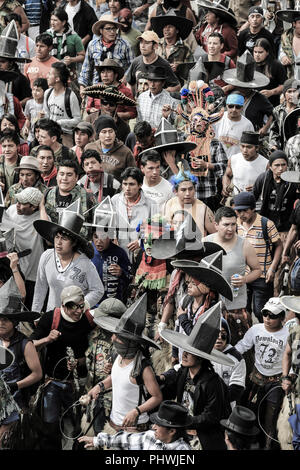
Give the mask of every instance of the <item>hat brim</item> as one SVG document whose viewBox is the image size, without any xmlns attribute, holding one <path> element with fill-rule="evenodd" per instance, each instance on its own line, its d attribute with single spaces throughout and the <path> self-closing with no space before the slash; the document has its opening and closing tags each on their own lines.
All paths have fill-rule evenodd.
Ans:
<svg viewBox="0 0 300 470">
<path fill-rule="evenodd" d="M 300 108 L 298 107 L 287 114 L 284 120 L 283 125 L 284 139 L 285 137 L 286 142 L 292 137 L 297 134 L 297 127 L 298 127 L 296 123 L 298 118 L 300 117 Z"/>
<path fill-rule="evenodd" d="M 12 71 L 0 71 L 0 81 L 2 81 L 6 83 L 10 82 L 14 80 L 18 77 L 18 74 L 16 72 Z"/>
<path fill-rule="evenodd" d="M 15 360 L 15 356 L 12 351 L 5 347 L 0 345 L 0 355 L 1 359 L 0 364 L 0 371 L 5 369 L 9 367 L 13 364 Z"/>
<path fill-rule="evenodd" d="M 93 85 L 85 88 L 84 93 L 86 95 L 95 98 L 106 98 L 109 100 L 113 101 L 117 104 L 120 104 L 128 106 L 136 106 L 136 102 L 122 93 L 114 93 L 105 91 L 105 88 L 102 87 L 102 85 Z"/>
<path fill-rule="evenodd" d="M 59 230 L 63 231 L 67 233 L 78 242 L 80 249 L 88 258 L 92 259 L 94 255 L 94 251 L 93 247 L 90 242 L 87 242 L 83 237 L 72 231 L 56 223 L 49 221 L 42 220 L 38 220 L 33 222 L 33 224 L 36 230 L 42 238 L 51 243 L 54 244 L 54 237 L 55 233 Z"/>
<path fill-rule="evenodd" d="M 15 167 L 14 170 L 19 170 L 26 169 L 35 171 L 39 173 L 42 173 L 40 169 L 37 168 L 32 165 L 28 164 L 28 165 Z"/>
<path fill-rule="evenodd" d="M 152 29 L 161 39 L 163 36 L 163 28 L 169 24 L 175 26 L 179 31 L 178 35 L 184 40 L 188 37 L 192 30 L 193 26 L 193 22 L 185 17 L 171 15 L 159 15 L 151 18 L 151 23 Z"/>
<path fill-rule="evenodd" d="M 146 345 L 157 349 L 161 349 L 160 345 L 155 342 L 143 334 L 141 336 L 132 334 L 134 333 L 119 330 L 118 327 L 119 319 L 112 317 L 104 316 L 99 318 L 93 319 L 95 323 L 102 328 L 112 333 L 118 334 L 136 342 L 141 342 Z"/>
<path fill-rule="evenodd" d="M 196 240 L 193 244 L 193 249 L 188 249 L 176 250 L 176 239 L 165 238 L 161 237 L 161 238 L 153 240 L 151 250 L 151 254 L 153 258 L 158 259 L 168 259 L 173 258 L 180 259 L 184 259 L 197 256 L 197 258 L 203 258 L 217 252 L 221 250 L 225 254 L 226 254 L 225 250 L 217 244 L 213 242 L 201 242 Z"/>
<path fill-rule="evenodd" d="M 117 28 L 121 28 L 122 26 L 122 24 L 114 21 L 112 20 L 100 20 L 96 22 L 95 22 L 92 27 L 92 31 L 94 34 L 99 36 L 100 34 L 100 28 L 101 28 L 106 24 L 112 24 L 116 26 Z"/>
<path fill-rule="evenodd" d="M 195 348 L 188 343 L 189 336 L 169 329 L 165 329 L 159 334 L 162 338 L 172 345 L 183 350 L 184 351 L 189 353 L 193 355 L 201 357 L 210 361 L 216 362 L 219 364 L 230 366 L 233 366 L 234 364 L 233 360 L 223 353 L 215 349 L 214 349 L 209 353 L 200 350 Z"/>
<path fill-rule="evenodd" d="M 300 296 L 283 296 L 279 298 L 282 304 L 286 309 L 294 312 L 298 314 L 300 314 Z"/>
<path fill-rule="evenodd" d="M 164 152 L 165 151 L 173 149 L 177 151 L 177 152 L 186 153 L 191 151 L 197 147 L 197 144 L 193 142 L 172 142 L 174 143 L 170 143 L 157 146 L 149 148 L 140 153 L 139 156 L 141 156 L 147 152 L 151 150 L 151 151 L 154 150 L 160 153 Z"/>
<path fill-rule="evenodd" d="M 220 424 L 226 429 L 232 431 L 233 431 L 238 434 L 246 436 L 255 436 L 259 434 L 260 432 L 260 430 L 255 426 L 248 430 L 244 429 L 239 426 L 235 425 L 228 420 L 224 419 L 222 419 L 221 421 L 220 419 Z"/>
<path fill-rule="evenodd" d="M 223 20 L 229 24 L 233 25 L 237 25 L 237 21 L 233 13 L 231 13 L 228 11 L 224 9 L 214 5 L 213 3 L 202 1 L 197 2 L 198 7 L 201 7 L 214 13 Z"/>
<path fill-rule="evenodd" d="M 292 23 L 297 20 L 295 19 L 300 19 L 300 11 L 292 10 L 279 10 L 275 13 L 278 19 L 284 22 Z"/>
<path fill-rule="evenodd" d="M 300 184 L 300 172 L 298 171 L 287 171 L 285 172 L 284 172 L 280 175 L 282 180 L 291 183 L 295 183 Z"/>
<path fill-rule="evenodd" d="M 20 312 L 6 313 L 7 312 L 1 313 L 0 312 L 0 317 L 3 316 L 7 317 L 9 320 L 14 321 L 23 322 L 28 322 L 36 320 L 40 318 L 41 314 L 37 312 L 21 311 Z"/>
<path fill-rule="evenodd" d="M 32 60 L 28 58 L 25 58 L 13 56 L 13 57 L 10 55 L 0 54 L 0 58 L 6 59 L 10 59 L 16 61 L 14 62 L 24 63 L 28 63 L 32 62 Z"/>
<path fill-rule="evenodd" d="M 186 428 L 191 426 L 193 422 L 193 419 L 190 415 L 186 416 L 186 420 L 185 423 L 181 424 L 170 424 L 170 422 L 166 420 L 159 417 L 158 412 L 157 412 L 150 414 L 150 420 L 151 422 L 160 426 L 166 427 L 169 428 Z"/>
<path fill-rule="evenodd" d="M 227 83 L 234 86 L 244 88 L 259 88 L 264 87 L 268 85 L 270 81 L 268 77 L 267 78 L 264 74 L 255 71 L 254 74 L 253 80 L 247 82 L 241 81 L 237 79 L 236 74 L 237 73 L 236 69 L 229 69 L 224 71 L 222 75 L 222 79 Z"/>
</svg>

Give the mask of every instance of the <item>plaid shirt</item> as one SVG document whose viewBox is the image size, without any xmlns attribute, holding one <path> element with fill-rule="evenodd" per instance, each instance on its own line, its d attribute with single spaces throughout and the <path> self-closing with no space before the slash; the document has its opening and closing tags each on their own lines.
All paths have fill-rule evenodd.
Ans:
<svg viewBox="0 0 300 470">
<path fill-rule="evenodd" d="M 210 144 L 211 162 L 214 166 L 214 170 L 209 170 L 207 176 L 198 177 L 198 182 L 196 185 L 196 192 L 195 197 L 200 200 L 208 198 L 216 195 L 218 190 L 217 185 L 218 179 L 223 177 L 226 169 L 228 159 L 226 153 L 222 144 L 219 140 L 213 139 Z M 188 161 L 190 165 L 190 157 L 188 157 Z"/>
<path fill-rule="evenodd" d="M 282 149 L 285 145 L 283 128 L 284 120 L 288 113 L 287 114 L 286 104 L 284 103 L 277 106 L 273 109 L 273 120 L 269 132 L 269 148 L 275 147 L 278 149 Z"/>
<path fill-rule="evenodd" d="M 78 81 L 81 85 L 88 86 L 92 84 L 96 84 L 100 82 L 98 74 L 96 70 L 95 71 L 95 66 L 100 65 L 101 61 L 100 60 L 103 50 L 104 46 L 102 42 L 101 36 L 93 40 L 89 44 L 85 56 L 80 75 Z M 113 52 L 114 53 L 108 52 L 107 57 L 113 59 L 119 63 L 124 68 L 125 72 L 129 66 L 134 59 L 134 55 L 130 46 L 128 42 L 121 38 L 117 38 L 115 42 L 115 46 Z"/>
<path fill-rule="evenodd" d="M 298 134 L 293 136 L 287 141 L 287 143 L 285 149 L 285 151 L 287 155 L 289 163 L 288 166 L 288 170 L 291 171 L 300 171 L 299 151 L 300 147 L 300 135 Z"/>
<path fill-rule="evenodd" d="M 94 447 L 101 447 L 105 446 L 109 448 L 112 447 L 118 450 L 122 449 L 125 450 L 191 450 L 191 447 L 182 438 L 170 443 L 164 443 L 154 437 L 155 432 L 152 430 L 140 433 L 130 433 L 121 431 L 114 435 L 110 435 L 105 433 L 99 433 L 94 439 Z"/>
<path fill-rule="evenodd" d="M 157 128 L 159 125 L 162 118 L 162 106 L 169 104 L 173 109 L 177 109 L 179 101 L 171 97 L 171 96 L 166 90 L 162 90 L 162 92 L 157 95 L 154 95 L 148 90 L 139 95 L 137 102 L 137 106 L 138 114 L 137 121 L 145 121 L 149 122 L 151 126 Z M 175 118 L 174 113 L 171 113 L 168 120 L 173 124 Z"/>
</svg>

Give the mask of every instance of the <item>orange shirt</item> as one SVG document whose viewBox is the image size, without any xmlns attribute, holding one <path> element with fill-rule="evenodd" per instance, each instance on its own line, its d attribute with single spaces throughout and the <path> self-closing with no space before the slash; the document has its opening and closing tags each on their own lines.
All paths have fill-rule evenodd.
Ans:
<svg viewBox="0 0 300 470">
<path fill-rule="evenodd" d="M 35 56 L 30 63 L 25 64 L 24 69 L 24 75 L 29 79 L 31 88 L 33 87 L 33 83 L 35 79 L 40 78 L 44 78 L 46 79 L 52 64 L 59 61 L 55 58 L 51 56 L 48 60 L 43 62 L 39 61 Z"/>
</svg>

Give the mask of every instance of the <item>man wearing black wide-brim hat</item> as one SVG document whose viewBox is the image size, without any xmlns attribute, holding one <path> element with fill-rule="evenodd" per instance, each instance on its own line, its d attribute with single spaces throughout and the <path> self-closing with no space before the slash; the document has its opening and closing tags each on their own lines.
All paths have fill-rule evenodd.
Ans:
<svg viewBox="0 0 300 470">
<path fill-rule="evenodd" d="M 299 50 L 299 46 L 300 22 L 300 15 L 299 4 L 297 4 L 294 9 L 280 10 L 276 12 L 276 16 L 278 19 L 291 24 L 289 28 L 285 30 L 281 36 L 281 40 L 279 52 L 279 59 L 286 68 L 288 78 L 292 78 L 295 74 L 295 72 L 299 66 L 297 64 L 297 58 Z"/>
</svg>

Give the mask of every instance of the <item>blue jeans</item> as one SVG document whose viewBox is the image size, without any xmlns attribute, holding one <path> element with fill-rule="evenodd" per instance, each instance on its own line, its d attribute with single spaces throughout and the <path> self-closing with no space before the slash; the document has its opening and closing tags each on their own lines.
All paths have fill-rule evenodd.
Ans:
<svg viewBox="0 0 300 470">
<path fill-rule="evenodd" d="M 45 389 L 43 404 L 44 405 L 43 416 L 43 421 L 47 423 L 53 423 L 58 422 L 61 415 L 61 411 L 62 407 L 66 409 L 71 406 L 74 402 L 74 397 L 73 392 L 72 385 L 68 383 L 64 383 L 57 381 L 52 381 Z"/>
<path fill-rule="evenodd" d="M 251 283 L 247 284 L 247 294 L 248 298 L 247 305 L 247 311 L 251 312 L 252 311 L 260 323 L 263 321 L 261 312 L 264 306 L 271 296 L 273 298 L 274 287 L 273 283 L 266 283 L 264 278 L 259 278 Z"/>
</svg>

